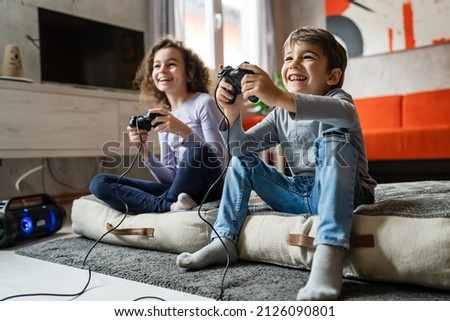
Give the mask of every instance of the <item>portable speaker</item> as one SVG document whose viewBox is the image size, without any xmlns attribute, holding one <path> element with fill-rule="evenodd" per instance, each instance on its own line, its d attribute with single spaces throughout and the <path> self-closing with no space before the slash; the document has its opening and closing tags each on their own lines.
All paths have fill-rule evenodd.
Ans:
<svg viewBox="0 0 450 321">
<path fill-rule="evenodd" d="M 47 194 L 35 194 L 33 195 L 23 196 L 6 199 L 0 202 L 0 248 L 5 248 L 30 238 L 50 235 L 59 230 L 63 225 L 66 215 L 64 208 L 58 204 Z"/>
</svg>

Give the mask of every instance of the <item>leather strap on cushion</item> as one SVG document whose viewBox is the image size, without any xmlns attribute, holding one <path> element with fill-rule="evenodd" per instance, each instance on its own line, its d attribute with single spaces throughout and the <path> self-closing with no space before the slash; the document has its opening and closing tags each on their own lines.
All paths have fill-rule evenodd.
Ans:
<svg viewBox="0 0 450 321">
<path fill-rule="evenodd" d="M 128 228 L 120 229 L 114 228 L 113 224 L 107 223 L 106 227 L 109 232 L 110 230 L 110 234 L 119 235 L 138 235 L 142 236 L 153 237 L 154 235 L 154 228 Z"/>
<path fill-rule="evenodd" d="M 372 234 L 368 234 L 366 235 L 351 235 L 350 240 L 350 248 L 365 247 L 374 247 L 374 238 Z M 306 235 L 300 234 L 295 234 L 291 233 L 289 236 L 289 245 L 295 246 L 299 246 L 309 248 L 316 248 L 313 244 L 314 238 Z"/>
</svg>

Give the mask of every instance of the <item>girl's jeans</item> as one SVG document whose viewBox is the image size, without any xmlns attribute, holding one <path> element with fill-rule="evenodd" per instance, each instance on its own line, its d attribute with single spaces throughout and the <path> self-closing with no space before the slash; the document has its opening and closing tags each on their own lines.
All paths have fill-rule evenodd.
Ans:
<svg viewBox="0 0 450 321">
<path fill-rule="evenodd" d="M 276 211 L 298 214 L 311 214 L 320 216 L 314 244 L 326 244 L 349 249 L 349 239 L 352 222 L 353 211 L 360 203 L 373 203 L 373 195 L 361 186 L 357 169 L 358 159 L 358 153 L 349 134 L 339 129 L 334 128 L 324 132 L 315 142 L 316 149 L 315 154 L 316 160 L 315 176 L 305 175 L 287 176 L 262 161 L 255 155 L 233 157 L 226 176 L 223 194 L 214 228 L 217 234 L 236 243 L 242 226 L 248 213 L 248 202 L 252 189 L 269 205 Z M 211 237 L 218 237 L 215 233 Z"/>
<path fill-rule="evenodd" d="M 122 212 L 139 213 L 162 213 L 170 211 L 170 205 L 177 200 L 178 195 L 183 192 L 189 194 L 194 201 L 198 204 L 201 202 L 209 189 L 220 176 L 222 172 L 221 162 L 217 159 L 216 154 L 211 151 L 206 145 L 198 146 L 188 150 L 184 158 L 179 164 L 177 171 L 176 177 L 171 185 L 146 180 L 127 177 L 121 177 L 118 182 L 119 176 L 112 174 L 100 174 L 95 176 L 91 182 L 90 187 L 91 193 L 115 209 Z M 209 201 L 220 199 L 223 185 L 223 179 L 222 177 L 212 189 L 206 200 Z"/>
</svg>

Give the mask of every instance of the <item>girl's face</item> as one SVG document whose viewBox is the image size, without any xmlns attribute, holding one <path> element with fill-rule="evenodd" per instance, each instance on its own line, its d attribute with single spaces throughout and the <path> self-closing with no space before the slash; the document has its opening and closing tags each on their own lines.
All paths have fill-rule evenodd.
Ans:
<svg viewBox="0 0 450 321">
<path fill-rule="evenodd" d="M 281 71 L 283 84 L 289 92 L 293 92 L 306 94 L 323 95 L 328 91 L 332 85 L 336 84 L 336 76 L 340 77 L 340 69 L 333 69 L 333 71 L 328 72 L 328 59 L 324 54 L 320 46 L 306 42 L 298 42 L 291 48 L 287 48 L 285 53 L 283 66 Z"/>
<path fill-rule="evenodd" d="M 175 48 L 165 48 L 158 50 L 155 54 L 153 66 L 152 78 L 158 90 L 170 95 L 178 95 L 187 92 L 186 69 L 184 59 L 181 52 Z"/>
</svg>

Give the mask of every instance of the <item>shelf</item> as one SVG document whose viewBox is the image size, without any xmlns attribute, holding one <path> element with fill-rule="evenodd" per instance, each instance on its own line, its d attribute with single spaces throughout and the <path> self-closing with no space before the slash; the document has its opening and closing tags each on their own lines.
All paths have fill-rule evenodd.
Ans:
<svg viewBox="0 0 450 321">
<path fill-rule="evenodd" d="M 139 115 L 145 113 L 147 108 L 138 102 L 138 93 L 134 92 L 75 87 L 73 86 L 29 83 L 0 80 L 0 158 L 74 157 L 91 156 L 124 155 L 129 154 L 130 148 L 126 128 L 129 118 L 133 115 Z M 150 132 L 150 139 L 157 142 L 157 136 L 156 132 Z M 154 147 L 159 148 L 159 144 L 155 143 Z"/>
</svg>

